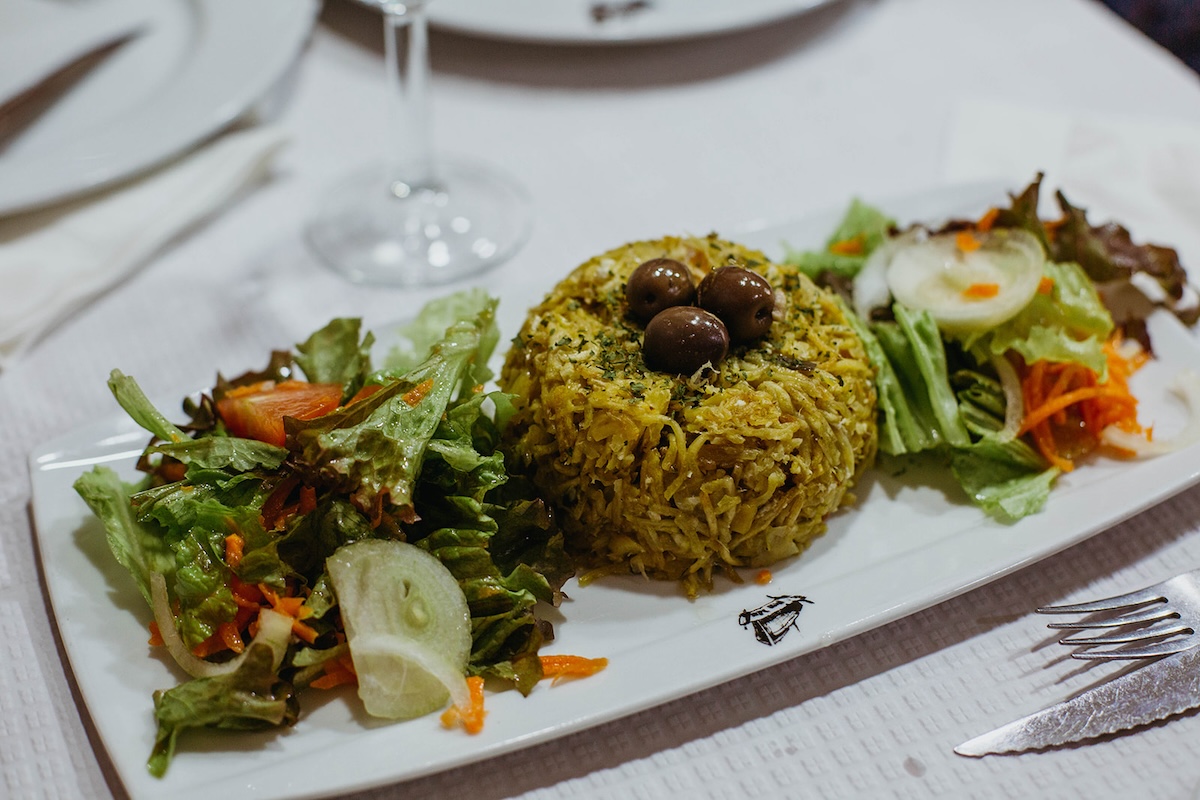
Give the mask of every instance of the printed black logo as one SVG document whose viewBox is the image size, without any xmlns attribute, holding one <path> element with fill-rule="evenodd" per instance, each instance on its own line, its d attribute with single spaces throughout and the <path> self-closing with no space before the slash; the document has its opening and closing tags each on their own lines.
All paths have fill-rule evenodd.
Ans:
<svg viewBox="0 0 1200 800">
<path fill-rule="evenodd" d="M 791 630 L 797 627 L 797 621 L 804 603 L 814 603 L 803 596 L 796 595 L 772 596 L 768 595 L 768 602 L 752 610 L 744 610 L 739 614 L 738 621 L 743 628 L 752 627 L 756 639 L 765 645 L 772 646 L 780 641 Z"/>
<path fill-rule="evenodd" d="M 647 0 L 632 0 L 628 2 L 598 2 L 591 4 L 590 13 L 595 23 L 603 23 L 610 19 L 629 16 L 637 12 L 646 10 L 652 7 L 652 3 Z"/>
</svg>

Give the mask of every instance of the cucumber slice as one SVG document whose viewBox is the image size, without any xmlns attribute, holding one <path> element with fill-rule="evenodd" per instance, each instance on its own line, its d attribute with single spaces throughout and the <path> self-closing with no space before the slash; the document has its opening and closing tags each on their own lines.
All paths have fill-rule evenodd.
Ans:
<svg viewBox="0 0 1200 800">
<path fill-rule="evenodd" d="M 409 719 L 443 709 L 449 699 L 464 709 L 470 701 L 465 676 L 472 643 L 470 617 L 466 600 L 454 576 L 437 558 L 412 545 L 393 540 L 364 540 L 340 547 L 327 561 L 327 570 L 338 599 L 349 648 L 358 678 L 359 694 L 369 715 L 390 719 Z"/>
<path fill-rule="evenodd" d="M 973 245 L 965 249 L 954 232 L 911 240 L 892 249 L 887 267 L 887 283 L 895 300 L 911 309 L 928 311 L 943 331 L 950 333 L 968 333 L 992 328 L 1013 317 L 1030 302 L 1038 290 L 1046 257 L 1039 241 L 1031 234 L 1019 228 L 966 234 Z M 972 291 L 973 287 L 985 287 L 987 292 Z"/>
</svg>

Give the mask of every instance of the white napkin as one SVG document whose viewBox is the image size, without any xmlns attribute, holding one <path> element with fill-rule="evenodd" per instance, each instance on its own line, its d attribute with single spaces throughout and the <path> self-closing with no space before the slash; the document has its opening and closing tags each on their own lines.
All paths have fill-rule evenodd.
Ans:
<svg viewBox="0 0 1200 800">
<path fill-rule="evenodd" d="M 1040 171 L 1046 172 L 1042 195 L 1046 215 L 1058 215 L 1053 189 L 1060 188 L 1074 206 L 1085 208 L 1093 225 L 1115 220 L 1129 229 L 1134 241 L 1175 247 L 1194 285 L 1200 277 L 1200 128 L 1170 122 L 1045 110 L 983 101 L 969 101 L 960 106 L 952 125 L 945 167 L 946 179 L 952 182 L 1000 178 L 1019 191 Z"/>
<path fill-rule="evenodd" d="M 82 201 L 0 221 L 0 353 L 0 371 L 54 325 L 135 270 L 172 239 L 210 214 L 249 184 L 261 177 L 286 138 L 280 130 L 265 126 L 231 134 L 135 182 Z"/>
<path fill-rule="evenodd" d="M 153 8 L 147 0 L 0 0 L 0 104 L 26 90 L 83 54 L 145 28 L 149 23 Z"/>
</svg>

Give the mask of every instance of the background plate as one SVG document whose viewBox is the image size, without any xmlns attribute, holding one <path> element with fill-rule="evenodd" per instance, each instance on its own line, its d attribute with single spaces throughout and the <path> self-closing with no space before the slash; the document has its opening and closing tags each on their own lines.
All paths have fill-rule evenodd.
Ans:
<svg viewBox="0 0 1200 800">
<path fill-rule="evenodd" d="M 567 583 L 568 602 L 550 615 L 558 638 L 543 651 L 609 658 L 609 667 L 594 677 L 553 686 L 544 681 L 526 699 L 511 691 L 489 696 L 487 725 L 478 737 L 440 728 L 436 715 L 395 725 L 365 719 L 351 691 L 307 692 L 300 722 L 289 730 L 263 733 L 187 732 L 165 780 L 151 778 L 144 765 L 154 739 L 151 693 L 184 678 L 164 653 L 146 647 L 149 612 L 130 580 L 107 551 L 102 528 L 71 488 L 75 477 L 95 464 L 107 464 L 128 476 L 148 434 L 116 415 L 46 444 L 31 455 L 32 500 L 38 548 L 56 621 L 83 700 L 122 780 L 133 798 L 295 798 L 346 792 L 394 782 L 504 753 L 654 706 L 846 639 L 945 600 L 1090 537 L 1200 480 L 1200 445 L 1143 462 L 1092 461 L 1060 480 L 1045 511 L 1008 527 L 992 521 L 967 502 L 945 472 L 909 468 L 901 477 L 875 469 L 856 490 L 861 502 L 831 518 L 828 532 L 800 557 L 774 567 L 770 586 L 719 580 L 715 591 L 689 603 L 674 584 L 620 576 L 582 587 Z M 1159 357 L 1134 377 L 1144 420 L 1164 438 L 1183 425 L 1185 411 L 1166 389 L 1180 369 L 1200 365 L 1200 347 L 1191 333 L 1164 314 L 1150 325 Z M 901 221 L 976 214 L 1005 197 L 999 188 L 975 188 L 935 191 L 879 204 Z M 784 246 L 820 246 L 840 216 L 841 209 L 796 222 L 744 230 L 737 238 L 779 256 Z M 807 596 L 795 628 L 774 646 L 763 645 L 738 618 L 777 596 Z M 529 297 L 504 298 L 504 302 L 527 304 Z"/>
<path fill-rule="evenodd" d="M 226 0 L 146 0 L 153 8 L 151 29 L 116 52 L 86 76 L 9 145 L 0 157 L 0 214 L 29 209 L 98 189 L 162 163 L 234 121 L 273 86 L 292 64 L 309 33 L 320 5 L 318 0 L 253 0 L 249 3 Z"/>
<path fill-rule="evenodd" d="M 524 41 L 585 44 L 659 41 L 725 33 L 746 29 L 804 13 L 831 3 L 836 0 L 648 0 L 642 5 L 625 0 L 598 2 L 594 0 L 438 0 L 429 6 L 430 23 L 436 26 L 474 35 Z M 608 9 L 608 15 L 599 20 L 594 9 Z"/>
</svg>

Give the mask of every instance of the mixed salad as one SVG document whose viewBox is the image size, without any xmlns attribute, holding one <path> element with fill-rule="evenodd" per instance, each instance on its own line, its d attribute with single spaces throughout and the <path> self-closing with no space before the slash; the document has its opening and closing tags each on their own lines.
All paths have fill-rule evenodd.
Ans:
<svg viewBox="0 0 1200 800">
<path fill-rule="evenodd" d="M 157 737 L 148 765 L 154 775 L 165 773 L 182 730 L 202 726 L 243 730 L 289 725 L 298 719 L 300 691 L 354 682 L 369 714 L 407 719 L 452 705 L 443 720 L 478 729 L 483 677 L 503 682 L 527 694 L 546 673 L 595 670 L 601 661 L 539 657 L 539 648 L 553 631 L 534 611 L 539 602 L 556 604 L 571 569 L 551 512 L 522 481 L 508 475 L 496 444 L 511 408 L 506 394 L 482 391 L 498 333 L 494 320 L 495 300 L 471 290 L 431 303 L 403 333 L 413 347 L 392 352 L 381 369 L 371 366 L 372 337 L 353 319 L 336 319 L 291 352 L 275 352 L 264 370 L 217 382 L 211 392 L 183 403 L 189 421 L 177 427 L 149 403 L 133 379 L 114 370 L 109 383 L 120 405 L 154 437 L 137 464 L 145 477 L 132 486 L 104 466 L 80 476 L 75 488 L 104 524 L 109 545 L 154 612 L 151 644 L 162 644 L 192 679 L 154 695 Z"/>
<path fill-rule="evenodd" d="M 918 454 L 943 456 L 965 492 L 990 515 L 1008 522 L 1036 512 L 1044 505 L 1057 476 L 1073 469 L 1077 460 L 1101 448 L 1128 456 L 1163 450 L 1139 421 L 1128 378 L 1153 354 L 1145 322 L 1150 313 L 1164 307 L 1189 326 L 1200 318 L 1200 304 L 1174 249 L 1133 243 L 1127 230 L 1114 223 L 1095 227 L 1059 192 L 1060 218 L 1049 222 L 1038 217 L 1041 175 L 1005 208 L 992 208 L 978 220 L 954 220 L 936 229 L 917 224 L 903 231 L 881 210 L 856 200 L 821 251 L 790 252 L 787 258 L 824 286 L 835 289 L 848 305 L 877 372 L 880 418 L 880 451 L 890 457 Z M 1179 386 L 1192 412 L 1193 425 L 1174 445 L 1196 438 L 1195 424 L 1200 415 L 1200 378 L 1190 372 L 1179 377 Z"/>
</svg>

